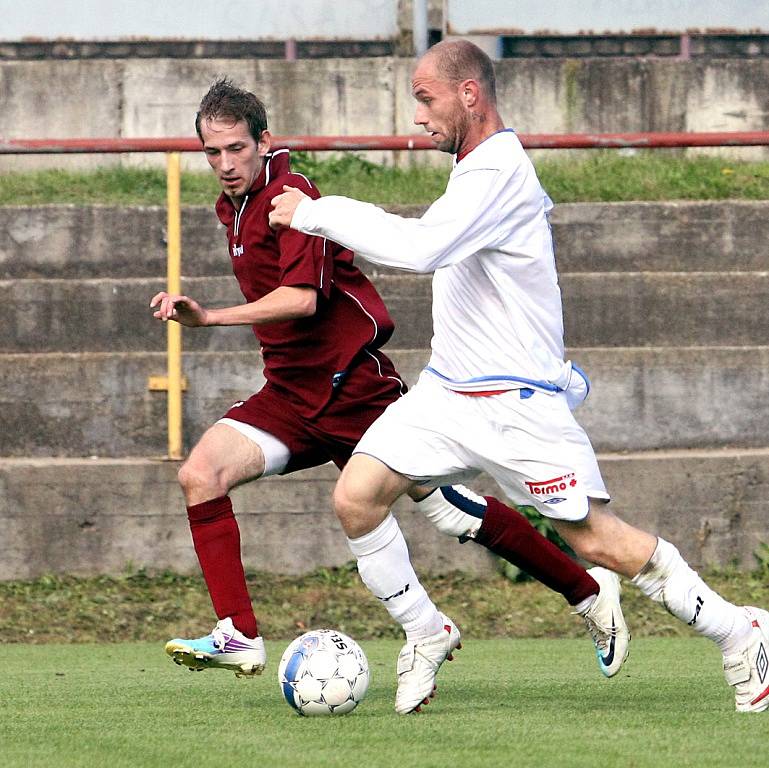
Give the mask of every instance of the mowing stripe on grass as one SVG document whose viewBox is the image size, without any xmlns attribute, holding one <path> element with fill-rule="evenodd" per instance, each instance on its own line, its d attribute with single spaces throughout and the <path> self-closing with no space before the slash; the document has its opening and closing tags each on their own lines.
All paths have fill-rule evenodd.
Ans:
<svg viewBox="0 0 769 768">
<path fill-rule="evenodd" d="M 241 766 L 421 766 L 583 767 L 734 766 L 764 766 L 768 715 L 738 715 L 720 670 L 720 656 L 712 645 L 698 638 L 650 638 L 634 641 L 629 662 L 617 678 L 606 681 L 599 672 L 589 640 L 475 640 L 466 631 L 464 649 L 439 672 L 437 697 L 421 715 L 397 716 L 393 710 L 397 641 L 363 641 L 373 678 L 368 697 L 352 715 L 336 718 L 300 718 L 282 699 L 275 669 L 285 643 L 268 643 L 269 667 L 263 676 L 245 680 L 223 671 L 187 672 L 166 658 L 161 644 L 85 645 L 4 645 L 1 684 L 0 750 L 3 768 L 64 768 L 79 766 L 166 768 Z"/>
</svg>

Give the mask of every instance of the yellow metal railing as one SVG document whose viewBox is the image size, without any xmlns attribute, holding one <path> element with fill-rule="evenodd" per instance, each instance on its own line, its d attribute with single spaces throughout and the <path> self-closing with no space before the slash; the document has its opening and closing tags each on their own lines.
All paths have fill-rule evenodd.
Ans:
<svg viewBox="0 0 769 768">
<path fill-rule="evenodd" d="M 168 459 L 182 459 L 182 327 L 178 322 L 167 323 L 168 387 Z M 181 293 L 181 219 L 180 196 L 180 153 L 171 151 L 167 156 L 167 255 L 167 281 L 169 293 Z"/>
<path fill-rule="evenodd" d="M 183 457 L 182 425 L 182 393 L 186 388 L 186 380 L 182 372 L 182 325 L 176 322 L 167 322 L 166 326 L 167 332 L 167 374 L 163 377 L 158 376 L 149 378 L 149 390 L 167 390 L 167 459 L 180 461 Z M 173 294 L 181 294 L 181 245 L 180 152 L 168 152 L 167 160 L 167 292 Z"/>
</svg>

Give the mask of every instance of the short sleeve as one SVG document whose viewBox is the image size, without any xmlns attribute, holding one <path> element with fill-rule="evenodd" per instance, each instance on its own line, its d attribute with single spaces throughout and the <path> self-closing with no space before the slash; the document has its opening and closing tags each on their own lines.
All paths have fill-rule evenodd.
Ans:
<svg viewBox="0 0 769 768">
<path fill-rule="evenodd" d="M 276 234 L 279 253 L 280 285 L 293 287 L 308 286 L 314 287 L 328 299 L 333 275 L 333 259 L 332 250 L 328 248 L 324 237 L 307 235 L 291 229 L 282 228 Z M 276 178 L 273 183 L 275 188 L 274 195 L 282 192 L 284 185 L 296 187 L 313 199 L 320 198 L 320 191 L 301 173 L 288 173 Z"/>
<path fill-rule="evenodd" d="M 277 235 L 279 253 L 280 285 L 297 287 L 302 286 L 310 286 L 315 288 L 327 298 L 330 292 L 331 281 L 333 276 L 333 256 L 331 248 L 327 247 L 326 238 L 307 235 L 288 229 L 282 229 Z"/>
</svg>

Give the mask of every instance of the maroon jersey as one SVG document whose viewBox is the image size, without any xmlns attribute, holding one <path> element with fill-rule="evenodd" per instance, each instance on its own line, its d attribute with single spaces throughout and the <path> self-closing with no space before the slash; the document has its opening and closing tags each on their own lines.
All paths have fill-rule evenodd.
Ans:
<svg viewBox="0 0 769 768">
<path fill-rule="evenodd" d="M 226 227 L 233 270 L 245 299 L 252 303 L 281 286 L 309 286 L 317 289 L 317 310 L 314 316 L 276 323 L 252 326 L 263 353 L 266 380 L 292 402 L 298 414 L 306 418 L 314 418 L 328 403 L 336 387 L 341 386 L 350 367 L 364 350 L 378 348 L 391 337 L 394 325 L 381 298 L 368 280 L 353 264 L 353 252 L 324 238 L 309 236 L 290 229 L 272 230 L 268 223 L 271 199 L 283 191 L 283 185 L 295 186 L 314 199 L 321 194 L 305 176 L 290 171 L 288 149 L 280 149 L 266 156 L 264 167 L 238 210 L 223 192 L 216 203 L 217 216 Z"/>
</svg>

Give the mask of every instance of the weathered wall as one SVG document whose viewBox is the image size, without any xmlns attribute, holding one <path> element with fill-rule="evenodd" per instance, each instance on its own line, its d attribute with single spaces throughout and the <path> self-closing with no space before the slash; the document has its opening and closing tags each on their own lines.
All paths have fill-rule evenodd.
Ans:
<svg viewBox="0 0 769 768">
<path fill-rule="evenodd" d="M 128 566 L 196 573 L 198 568 L 175 475 L 178 464 L 154 459 L 0 459 L 0 580 L 33 578 L 45 573 L 120 573 Z M 740 563 L 749 568 L 755 564 L 753 553 L 766 538 L 765 490 L 769 485 L 769 450 L 669 452 L 600 456 L 604 478 L 613 495 L 612 508 L 628 521 L 673 540 L 693 566 Z M 238 488 L 232 494 L 242 534 L 243 557 L 247 567 L 282 573 L 300 573 L 343 564 L 352 558 L 329 504 L 337 471 L 328 465 L 284 478 L 272 478 Z M 408 500 L 399 500 L 395 509 L 417 570 L 440 573 L 459 569 L 479 573 L 490 573 L 497 565 L 486 551 L 471 543 L 463 545 L 436 532 Z M 495 485 L 487 480 L 472 484 L 479 492 L 494 493 Z"/>
<path fill-rule="evenodd" d="M 405 134 L 415 132 L 409 82 L 413 60 L 383 57 L 366 59 L 280 60 L 175 59 L 125 60 L 9 61 L 0 63 L 0 136 L 10 138 L 126 137 L 190 136 L 199 99 L 216 76 L 225 74 L 262 96 L 269 108 L 271 128 L 277 134 L 347 135 L 362 134 Z M 507 59 L 497 62 L 500 109 L 508 125 L 523 133 L 763 130 L 769 128 L 769 59 L 688 61 L 643 59 L 631 60 Z M 156 156 L 114 158 L 98 156 L 0 157 L 0 169 L 48 166 L 92 166 L 113 162 L 134 163 L 162 161 Z M 435 153 L 401 154 L 397 162 L 443 162 Z M 765 149 L 729 150 L 744 158 L 766 156 Z M 188 155 L 186 164 L 202 168 L 202 158 Z M 394 159 L 391 155 L 372 153 L 372 159 Z"/>
<path fill-rule="evenodd" d="M 769 291 L 769 203 L 733 201 L 559 205 L 553 215 L 570 356 L 584 366 L 592 378 L 592 395 L 577 414 L 601 455 L 602 470 L 619 514 L 676 542 L 693 564 L 754 565 L 753 552 L 768 539 L 765 504 L 769 489 L 769 408 L 769 350 L 765 334 Z M 165 372 L 165 333 L 151 318 L 147 300 L 165 283 L 164 212 L 157 208 L 44 206 L 0 209 L 0 536 L 0 579 L 33 577 L 47 571 L 91 573 L 120 571 L 127 565 L 196 571 L 176 475 L 177 464 L 156 459 L 166 451 L 166 393 L 148 390 L 148 378 Z M 245 486 L 234 493 L 248 567 L 294 572 L 343 563 L 351 557 L 328 505 L 336 471 L 330 466 Z M 184 449 L 188 450 L 212 421 L 263 383 L 260 361 L 248 328 L 184 330 Z M 429 278 L 365 266 L 393 312 L 398 329 L 387 349 L 404 377 L 412 383 L 427 360 L 430 329 Z M 210 207 L 194 207 L 183 212 L 185 289 L 207 304 L 240 301 L 220 232 Z M 494 562 L 477 548 L 447 541 L 419 519 L 411 504 L 402 501 L 397 510 L 419 568 L 439 571 L 457 568 L 488 572 Z"/>
</svg>

